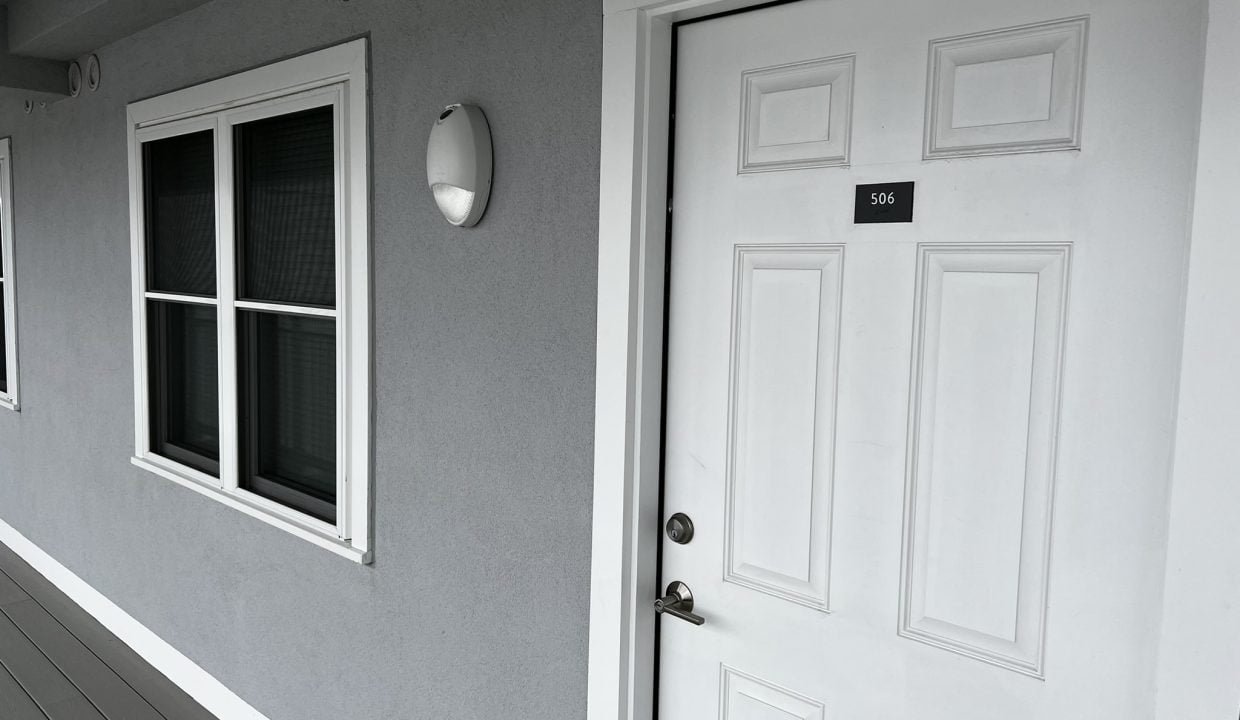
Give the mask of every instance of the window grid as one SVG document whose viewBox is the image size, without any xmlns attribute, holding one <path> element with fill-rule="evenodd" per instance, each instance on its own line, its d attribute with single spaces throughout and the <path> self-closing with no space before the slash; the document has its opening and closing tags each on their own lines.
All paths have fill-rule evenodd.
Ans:
<svg viewBox="0 0 1240 720">
<path fill-rule="evenodd" d="M 262 312 L 330 318 L 336 321 L 336 360 L 338 370 L 344 362 L 343 332 L 337 310 L 343 304 L 340 268 L 344 267 L 341 219 L 340 161 L 334 162 L 336 225 L 335 231 L 336 289 L 335 308 L 280 302 L 260 302 L 238 298 L 238 241 L 236 229 L 237 203 L 235 128 L 246 123 L 331 106 L 336 127 L 333 146 L 338 159 L 341 155 L 340 104 L 343 99 L 339 85 L 268 101 L 257 107 L 245 107 L 217 113 L 207 120 L 213 133 L 215 149 L 216 238 L 215 255 L 216 298 L 187 293 L 148 290 L 151 274 L 148 242 L 143 242 L 144 255 L 142 271 L 146 299 L 198 304 L 217 307 L 219 367 L 220 453 L 218 477 L 148 446 L 148 455 L 177 469 L 191 471 L 197 479 L 261 507 L 323 531 L 330 531 L 341 539 L 348 540 L 346 491 L 340 441 L 337 451 L 336 521 L 328 522 L 242 487 L 240 432 L 240 383 L 237 353 L 239 348 L 240 312 Z M 160 133 L 151 141 L 139 134 L 140 145 L 203 131 L 198 123 L 188 123 L 172 134 Z M 342 398 L 344 378 L 338 371 L 336 381 L 336 398 Z M 143 327 L 148 344 L 152 336 L 149 310 Z M 345 422 L 338 399 L 336 421 L 338 430 Z"/>
<path fill-rule="evenodd" d="M 222 83 L 245 84 L 242 75 L 172 94 L 192 93 L 220 101 L 196 113 L 178 110 L 179 104 L 158 98 L 131 105 L 131 156 L 140 156 L 143 143 L 208 128 L 214 132 L 216 179 L 216 298 L 148 290 L 143 224 L 135 222 L 135 301 L 135 330 L 147 344 L 146 301 L 172 301 L 216 307 L 219 346 L 220 448 L 219 477 L 213 477 L 154 453 L 140 427 L 151 419 L 143 416 L 143 402 L 138 402 L 138 444 L 135 463 L 355 560 L 369 563 L 371 543 L 369 525 L 369 379 L 368 264 L 365 141 L 365 40 L 310 54 L 251 72 L 270 75 L 269 68 L 300 64 L 306 73 L 291 71 L 288 75 L 318 74 L 323 79 L 285 84 L 293 91 L 282 91 L 272 82 L 265 91 L 246 94 L 249 103 L 240 105 L 216 90 Z M 335 308 L 245 299 L 238 297 L 234 128 L 248 122 L 326 106 L 332 108 L 333 142 Z M 336 518 L 332 524 L 240 487 L 239 331 L 242 312 L 331 320 L 335 330 Z M 148 373 L 140 351 L 135 350 L 135 375 Z M 338 63 L 320 62 L 331 57 L 350 61 L 347 75 Z M 141 187 L 141 168 L 131 175 L 131 187 Z M 140 220 L 141 205 L 130 212 Z M 144 392 L 140 381 L 135 392 Z"/>
</svg>

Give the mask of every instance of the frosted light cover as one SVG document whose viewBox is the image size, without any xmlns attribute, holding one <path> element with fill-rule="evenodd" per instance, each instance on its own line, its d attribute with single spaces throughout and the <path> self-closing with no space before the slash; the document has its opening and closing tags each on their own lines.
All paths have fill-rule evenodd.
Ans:
<svg viewBox="0 0 1240 720">
<path fill-rule="evenodd" d="M 475 193 L 447 183 L 437 183 L 432 186 L 434 198 L 439 208 L 447 220 L 454 225 L 461 225 L 468 217 L 473 206 L 475 198 Z"/>
</svg>

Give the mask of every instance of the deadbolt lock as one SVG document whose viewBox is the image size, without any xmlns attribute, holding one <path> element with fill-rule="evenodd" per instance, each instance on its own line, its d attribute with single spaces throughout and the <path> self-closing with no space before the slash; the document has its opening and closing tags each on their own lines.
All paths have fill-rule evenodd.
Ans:
<svg viewBox="0 0 1240 720">
<path fill-rule="evenodd" d="M 669 538 L 674 542 L 682 545 L 687 544 L 692 540 L 694 533 L 694 526 L 692 521 L 687 515 L 678 512 L 670 517 L 666 525 L 666 532 Z"/>
</svg>

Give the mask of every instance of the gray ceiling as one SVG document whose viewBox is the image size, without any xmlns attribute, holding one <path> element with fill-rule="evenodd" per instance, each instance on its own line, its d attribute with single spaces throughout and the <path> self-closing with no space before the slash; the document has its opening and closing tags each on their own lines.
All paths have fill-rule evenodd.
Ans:
<svg viewBox="0 0 1240 720">
<path fill-rule="evenodd" d="M 107 44 L 203 4 L 208 0 L 8 0 L 0 2 L 0 16 L 7 10 L 7 18 L 0 27 L 0 87 L 62 94 L 67 91 L 67 62 L 85 55 Z"/>
<path fill-rule="evenodd" d="M 18 55 L 66 61 L 79 57 L 121 38 L 203 4 L 207 0 L 8 0 L 8 38 L 10 52 Z"/>
</svg>

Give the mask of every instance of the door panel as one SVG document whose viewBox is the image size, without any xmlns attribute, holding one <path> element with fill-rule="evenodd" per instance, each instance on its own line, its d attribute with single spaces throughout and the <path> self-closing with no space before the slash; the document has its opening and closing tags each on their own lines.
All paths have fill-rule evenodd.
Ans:
<svg viewBox="0 0 1240 720">
<path fill-rule="evenodd" d="M 664 485 L 664 512 L 690 515 L 696 535 L 684 546 L 664 539 L 661 583 L 687 582 L 704 625 L 660 619 L 660 717 L 1041 720 L 1144 717 L 1151 707 L 1181 291 L 1194 129 L 1192 106 L 1201 15 L 1154 0 L 1052 0 L 1035 4 L 981 0 L 803 0 L 681 26 L 678 30 Z M 856 184 L 915 181 L 914 223 L 853 225 Z"/>
<path fill-rule="evenodd" d="M 831 485 L 842 248 L 817 246 L 741 246 L 737 247 L 732 362 L 730 465 L 727 478 L 727 522 L 725 527 L 726 580 L 814 607 L 826 608 L 829 554 Z"/>
<path fill-rule="evenodd" d="M 1048 244 L 997 246 L 923 246 L 920 251 L 918 307 L 915 334 L 907 505 L 900 634 L 1036 676 L 1041 676 L 1050 534 L 1050 501 L 1054 474 L 1069 246 Z"/>
</svg>

